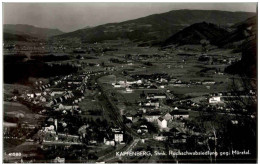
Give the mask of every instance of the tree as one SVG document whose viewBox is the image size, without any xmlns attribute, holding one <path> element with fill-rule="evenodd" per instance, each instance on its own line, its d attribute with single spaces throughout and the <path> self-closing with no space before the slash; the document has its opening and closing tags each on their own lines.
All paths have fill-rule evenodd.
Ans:
<svg viewBox="0 0 260 164">
<path fill-rule="evenodd" d="M 19 93 L 18 89 L 14 89 L 12 93 L 15 95 L 19 95 Z"/>
<path fill-rule="evenodd" d="M 241 78 L 233 79 L 231 84 L 228 90 L 231 95 L 227 96 L 225 100 L 226 107 L 234 109 L 231 114 L 225 114 L 221 113 L 216 110 L 200 111 L 197 119 L 200 129 L 205 129 L 203 136 L 206 143 L 205 149 L 215 152 L 230 152 L 233 150 L 250 150 L 250 156 L 246 156 L 246 158 L 243 156 L 228 156 L 229 163 L 232 158 L 237 162 L 237 158 L 244 158 L 248 160 L 256 159 L 256 121 L 255 116 L 257 99 L 255 94 L 256 88 L 256 81 L 246 77 Z M 219 156 L 209 156 L 211 162 L 224 162 L 228 158 Z"/>
<path fill-rule="evenodd" d="M 257 103 L 257 93 L 256 95 L 257 87 L 257 79 L 250 77 L 245 74 L 240 74 L 240 77 L 232 79 L 231 85 L 229 86 L 229 90 L 232 95 L 226 99 L 226 102 L 229 107 L 233 109 L 234 120 L 238 122 L 234 123 L 229 123 L 227 127 L 228 128 L 225 135 L 226 139 L 226 144 L 231 150 L 235 149 L 236 150 L 250 150 L 250 156 L 247 156 L 247 160 L 252 159 L 256 159 L 256 147 L 257 143 L 256 132 L 257 121 L 256 117 Z M 234 135 L 240 135 L 239 139 Z"/>
<path fill-rule="evenodd" d="M 211 43 L 207 40 L 204 39 L 200 41 L 200 42 L 202 46 L 202 51 L 205 52 L 207 51 L 207 46 Z"/>
<path fill-rule="evenodd" d="M 214 110 L 209 112 L 201 111 L 200 110 L 199 115 L 197 119 L 198 121 L 199 128 L 202 130 L 203 134 L 202 136 L 206 142 L 206 147 L 204 148 L 211 152 L 214 151 L 215 153 L 214 158 L 214 162 L 217 162 L 217 152 L 222 151 L 220 150 L 219 149 L 221 144 L 218 139 L 222 136 L 224 131 L 226 131 L 226 127 L 228 120 L 230 120 L 230 118 L 228 118 L 228 116 L 217 113 L 216 110 Z M 213 162 L 213 158 L 210 154 L 209 157 L 209 158 L 211 162 Z M 211 137 L 213 138 L 213 142 L 210 142 L 209 137 Z"/>
<path fill-rule="evenodd" d="M 232 95 L 230 96 L 231 98 L 228 97 L 227 99 L 227 103 L 229 107 L 233 108 L 236 112 L 237 113 L 241 113 L 245 115 L 252 114 L 256 113 L 257 105 L 257 97 L 256 95 L 257 81 L 256 79 L 245 77 L 247 76 L 240 75 L 240 77 L 238 78 L 232 78 L 232 80 L 231 84 L 228 89 Z M 243 112 L 243 110 L 247 110 L 247 112 Z"/>
</svg>

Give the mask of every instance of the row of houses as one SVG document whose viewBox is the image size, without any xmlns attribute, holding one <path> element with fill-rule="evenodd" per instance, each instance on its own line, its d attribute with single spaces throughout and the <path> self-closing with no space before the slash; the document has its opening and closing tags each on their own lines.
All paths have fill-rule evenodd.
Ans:
<svg viewBox="0 0 260 164">
<path fill-rule="evenodd" d="M 49 105 L 49 107 L 50 107 L 56 111 L 59 111 L 63 113 L 60 114 L 65 114 L 64 112 L 75 112 L 80 109 L 78 103 L 84 99 L 84 94 L 86 86 L 87 79 L 89 79 L 85 77 L 89 77 L 93 75 L 96 76 L 100 75 L 106 72 L 85 72 L 77 76 L 79 80 L 80 77 L 83 81 L 74 85 L 78 85 L 72 89 L 68 86 L 72 84 L 70 82 L 69 84 L 71 77 L 72 79 L 75 77 L 71 76 L 68 78 L 61 80 L 61 84 L 64 86 L 61 90 L 55 90 L 61 93 L 55 95 Z M 103 144 L 107 145 L 114 146 L 118 144 L 125 144 L 124 139 L 124 131 L 119 128 L 111 128 L 112 132 L 107 132 L 107 137 L 104 137 Z M 92 138 L 88 142 L 88 144 L 93 145 L 97 145 L 101 141 L 98 141 L 94 138 L 89 136 L 93 136 L 90 134 L 95 132 L 94 131 L 91 126 L 86 125 L 82 125 L 84 126 L 79 127 L 78 131 L 79 141 L 84 140 L 88 134 L 88 138 Z M 56 119 L 49 125 L 45 127 L 49 134 L 49 131 L 56 132 L 58 128 L 56 128 L 59 124 L 61 128 L 60 127 L 59 134 L 61 129 L 66 129 L 66 126 L 70 123 L 62 121 L 62 117 L 60 118 L 56 120 Z M 70 89 L 71 92 L 66 91 L 63 89 Z M 60 139 L 60 136 L 58 135 L 57 141 L 61 140 Z M 52 137 L 52 140 L 56 139 Z M 104 132 L 106 132 L 106 131 L 104 128 Z"/>
<path fill-rule="evenodd" d="M 24 99 L 32 101 L 36 101 L 39 97 L 43 97 L 47 100 L 40 104 L 48 108 L 40 111 L 42 113 L 51 112 L 46 110 L 46 109 L 54 111 L 59 111 L 61 115 L 70 112 L 73 114 L 76 113 L 81 113 L 78 103 L 82 101 L 85 97 L 84 98 L 84 94 L 86 87 L 86 83 L 89 75 L 87 72 L 86 74 L 70 75 L 65 76 L 57 78 L 47 85 L 39 82 L 37 86 L 42 88 L 42 90 L 38 89 L 31 93 L 27 93 L 24 97 Z M 67 135 L 68 131 L 63 131 L 66 130 L 69 123 L 64 121 L 63 117 L 55 116 L 56 119 L 50 118 L 47 120 L 46 124 L 40 132 L 43 133 L 43 142 L 51 142 L 55 141 L 62 142 L 80 143 L 79 136 L 77 135 L 72 135 L 68 134 Z"/>
<path fill-rule="evenodd" d="M 167 129 L 168 127 L 168 123 L 171 123 L 177 120 L 185 120 L 189 119 L 189 112 L 185 111 L 174 110 L 170 112 L 163 114 L 162 113 L 162 112 L 158 110 L 153 110 L 155 111 L 151 111 L 143 113 L 139 113 L 135 115 L 131 115 L 128 113 L 125 115 L 127 119 L 133 121 L 137 120 L 141 118 L 145 119 L 149 122 L 157 124 L 161 129 Z M 142 108 L 141 111 L 143 111 Z"/>
</svg>

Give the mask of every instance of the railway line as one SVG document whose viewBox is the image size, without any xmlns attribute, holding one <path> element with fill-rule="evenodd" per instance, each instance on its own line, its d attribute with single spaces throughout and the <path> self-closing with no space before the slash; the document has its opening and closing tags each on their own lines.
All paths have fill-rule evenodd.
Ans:
<svg viewBox="0 0 260 164">
<path fill-rule="evenodd" d="M 99 80 L 97 80 L 97 83 L 100 88 L 101 94 L 103 94 L 107 101 L 109 103 L 111 107 L 107 109 L 110 114 L 110 115 L 115 123 L 120 127 L 123 129 L 125 129 L 127 134 L 131 135 L 134 138 L 139 138 L 139 135 L 132 129 L 127 126 L 123 123 L 122 117 L 120 113 L 120 110 L 116 105 L 111 99 L 108 95 L 109 95 L 109 92 L 105 90 L 103 86 L 101 85 L 100 84 Z"/>
</svg>

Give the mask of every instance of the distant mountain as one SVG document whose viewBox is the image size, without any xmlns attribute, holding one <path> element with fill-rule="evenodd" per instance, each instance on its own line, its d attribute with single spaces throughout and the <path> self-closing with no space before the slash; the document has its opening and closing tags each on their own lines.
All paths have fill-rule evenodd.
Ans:
<svg viewBox="0 0 260 164">
<path fill-rule="evenodd" d="M 92 28 L 82 29 L 72 32 L 67 33 L 57 36 L 53 37 L 52 39 L 65 39 L 75 38 L 80 39 L 84 42 L 97 42 L 105 40 L 113 40 L 121 38 L 129 39 L 133 41 L 142 43 L 147 42 L 153 44 L 164 40 L 183 29 L 195 23 L 203 22 L 203 21 L 216 24 L 222 26 L 230 26 L 242 21 L 257 14 L 253 13 L 247 12 L 233 12 L 210 10 L 175 10 L 160 14 L 156 14 L 141 18 L 127 21 L 119 23 L 111 23 L 94 27 Z"/>
<path fill-rule="evenodd" d="M 3 36 L 3 40 L 6 41 L 29 41 L 29 40 L 34 38 L 28 35 L 20 35 L 8 33 L 4 32 Z"/>
<path fill-rule="evenodd" d="M 6 33 L 17 35 L 27 35 L 38 38 L 43 39 L 53 36 L 62 34 L 65 33 L 57 29 L 41 28 L 30 25 L 20 24 L 5 24 L 3 28 L 3 31 Z"/>
<path fill-rule="evenodd" d="M 252 16 L 254 17 L 251 17 L 247 19 L 244 21 L 237 23 L 232 26 L 234 28 L 240 28 L 245 27 L 256 26 L 257 22 L 257 16 Z"/>
<path fill-rule="evenodd" d="M 221 28 L 214 24 L 210 23 L 203 22 L 201 23 L 196 23 L 190 26 L 185 28 L 179 32 L 175 34 L 166 40 L 163 44 L 163 46 L 171 45 L 175 44 L 180 45 L 192 45 L 201 44 L 201 40 L 207 40 L 211 43 L 209 44 L 216 44 L 216 42 L 217 38 L 221 38 L 229 34 L 225 29 Z"/>
<path fill-rule="evenodd" d="M 81 28 L 83 29 L 88 29 L 93 27 L 91 26 L 87 26 L 85 27 Z"/>
<path fill-rule="evenodd" d="M 226 39 L 230 42 L 229 44 L 233 42 L 242 42 L 239 44 L 237 44 L 237 48 L 234 50 L 237 52 L 242 52 L 242 56 L 241 60 L 227 67 L 225 70 L 228 73 L 235 74 L 239 74 L 246 75 L 250 77 L 255 78 L 257 74 L 257 28 L 257 17 L 253 17 L 248 19 L 233 26 L 235 29 Z"/>
<path fill-rule="evenodd" d="M 218 44 L 223 47 L 226 46 L 231 46 L 235 44 L 237 45 L 241 45 L 244 40 L 249 38 L 250 37 L 255 36 L 257 33 L 257 17 L 255 16 L 252 17 L 247 19 L 247 20 L 237 23 L 231 27 L 233 30 L 229 35 L 224 37 L 217 41 L 219 42 Z"/>
<path fill-rule="evenodd" d="M 257 76 L 257 42 L 256 38 L 252 38 L 254 39 L 244 41 L 242 45 L 241 46 L 242 56 L 241 60 L 229 66 L 225 69 L 225 72 L 232 74 L 236 74 L 245 75 L 252 78 L 256 78 Z"/>
</svg>

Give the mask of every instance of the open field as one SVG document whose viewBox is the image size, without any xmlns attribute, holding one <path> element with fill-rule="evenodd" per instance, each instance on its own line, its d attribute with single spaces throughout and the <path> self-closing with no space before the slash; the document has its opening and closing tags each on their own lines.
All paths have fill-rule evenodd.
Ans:
<svg viewBox="0 0 260 164">
<path fill-rule="evenodd" d="M 9 98 L 13 96 L 14 96 L 14 90 L 15 92 L 18 91 L 18 93 L 23 93 L 23 92 L 32 90 L 31 87 L 19 84 L 4 84 L 3 92 L 4 94 L 4 98 Z"/>
<path fill-rule="evenodd" d="M 19 118 L 21 122 L 25 123 L 34 124 L 32 125 L 37 125 L 38 121 L 42 119 L 43 117 L 42 115 L 36 114 L 34 113 L 25 106 L 19 103 L 15 102 L 4 102 L 4 114 L 8 116 L 13 117 Z"/>
</svg>

